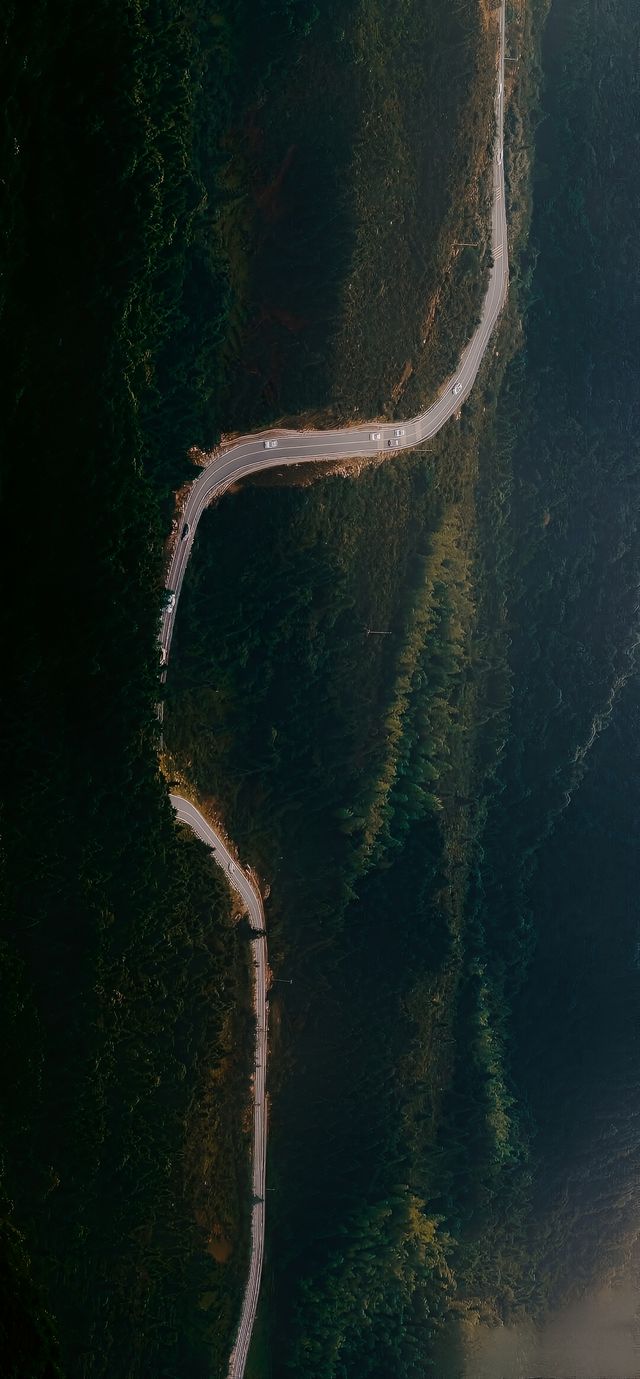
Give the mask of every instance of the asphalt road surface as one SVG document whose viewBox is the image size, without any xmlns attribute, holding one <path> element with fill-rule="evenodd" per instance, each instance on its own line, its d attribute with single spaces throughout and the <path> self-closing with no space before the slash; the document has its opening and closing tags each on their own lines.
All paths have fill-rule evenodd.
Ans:
<svg viewBox="0 0 640 1379">
<path fill-rule="evenodd" d="M 188 825 L 193 831 L 212 851 L 215 859 L 225 872 L 228 882 L 238 893 L 247 911 L 252 929 L 257 932 L 252 944 L 254 967 L 254 1009 L 256 1021 L 256 1036 L 254 1066 L 254 1089 L 251 1248 L 249 1273 L 237 1336 L 229 1366 L 229 1379 L 239 1379 L 243 1376 L 255 1317 L 260 1286 L 264 1246 L 265 1224 L 267 1117 L 268 1113 L 265 1088 L 267 1053 L 267 984 L 268 961 L 263 905 L 259 891 L 237 864 L 218 835 L 194 805 L 180 796 L 171 794 L 170 799 L 179 821 Z"/>
<path fill-rule="evenodd" d="M 182 516 L 166 582 L 168 602 L 162 621 L 160 643 L 164 679 L 182 583 L 200 518 L 205 508 L 239 480 L 264 469 L 315 461 L 383 455 L 397 457 L 401 450 L 414 449 L 434 436 L 462 407 L 472 388 L 508 290 L 508 255 L 503 157 L 505 12 L 504 1 L 500 11 L 500 34 L 496 94 L 496 137 L 493 156 L 494 188 L 492 211 L 492 267 L 479 323 L 460 360 L 455 376 L 447 380 L 435 402 L 419 416 L 392 424 L 373 422 L 352 428 L 321 431 L 269 431 L 242 437 L 220 448 L 192 486 Z M 256 964 L 255 1003 L 257 1030 L 254 1082 L 253 1208 L 252 1212 L 250 1269 L 236 1341 L 230 1360 L 229 1379 L 243 1379 L 258 1301 L 264 1245 L 267 1118 L 265 1087 L 267 1048 L 266 982 L 267 962 L 266 937 L 258 937 L 253 944 Z M 264 929 L 262 902 L 254 886 L 236 864 L 221 841 L 194 806 L 177 796 L 170 796 L 179 818 L 211 847 L 215 857 L 246 904 L 253 928 Z"/>
</svg>

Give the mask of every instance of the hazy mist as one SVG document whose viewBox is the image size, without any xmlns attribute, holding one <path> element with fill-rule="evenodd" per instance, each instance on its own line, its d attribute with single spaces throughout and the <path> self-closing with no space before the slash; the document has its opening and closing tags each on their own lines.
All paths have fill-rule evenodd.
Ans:
<svg viewBox="0 0 640 1379">
<path fill-rule="evenodd" d="M 489 1330 L 482 1328 L 475 1333 L 467 1365 L 467 1379 L 636 1379 L 640 1374 L 640 1340 L 638 1332 L 638 1295 L 632 1288 L 603 1288 L 562 1311 L 540 1333 L 524 1327 Z"/>
</svg>

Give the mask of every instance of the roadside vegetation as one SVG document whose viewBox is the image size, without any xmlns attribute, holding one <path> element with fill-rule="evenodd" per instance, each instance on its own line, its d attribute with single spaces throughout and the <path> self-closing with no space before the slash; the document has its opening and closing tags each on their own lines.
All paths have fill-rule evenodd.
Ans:
<svg viewBox="0 0 640 1379">
<path fill-rule="evenodd" d="M 213 794 L 241 851 L 269 881 L 270 958 L 275 970 L 294 985 L 275 987 L 271 1007 L 277 1049 L 272 1082 L 269 1327 L 275 1371 L 332 1375 L 339 1364 L 366 1374 L 405 1373 L 426 1362 L 462 1288 L 487 1286 L 476 1242 L 479 1201 L 487 1230 L 493 1204 L 525 1153 L 507 1080 L 500 1011 L 479 936 L 467 926 L 466 901 L 484 815 L 474 734 L 483 711 L 491 720 L 495 679 L 482 647 L 470 643 L 478 612 L 471 582 L 477 565 L 475 486 L 483 418 L 481 397 L 464 423 L 437 436 L 428 456 L 407 456 L 353 479 L 337 476 L 299 488 L 249 487 L 203 517 L 174 640 L 165 716 L 166 749 L 201 794 Z"/>
<path fill-rule="evenodd" d="M 270 879 L 271 959 L 292 985 L 276 988 L 272 1005 L 276 1044 L 270 1170 L 272 1189 L 266 1311 L 251 1374 L 386 1375 L 463 1372 L 462 1334 L 546 1312 L 622 1266 L 637 1216 L 635 1108 L 633 917 L 624 901 L 636 873 L 624 850 L 637 809 L 619 800 L 622 746 L 637 717 L 634 675 L 639 548 L 635 528 L 634 383 L 635 300 L 621 285 L 635 281 L 631 227 L 635 180 L 632 159 L 616 157 L 633 125 L 635 74 L 621 57 L 625 25 L 603 5 L 567 18 L 552 12 L 545 54 L 547 86 L 541 95 L 538 47 L 548 6 L 511 10 L 510 42 L 522 60 L 510 67 L 507 166 L 514 246 L 511 305 L 463 422 L 438 436 L 428 452 L 349 479 L 335 476 L 311 488 L 245 488 L 204 520 L 181 612 L 168 689 L 167 744 L 198 786 L 219 798 L 232 833 Z M 611 260 L 613 186 L 623 267 Z M 615 79 L 626 94 L 616 107 L 607 83 Z"/>
<path fill-rule="evenodd" d="M 7 610 L 6 771 L 16 788 L 6 832 L 3 975 L 15 998 L 3 1008 L 6 1046 L 16 1049 L 3 1132 L 8 1307 L 21 1319 L 12 1336 L 16 1373 L 72 1372 L 79 1352 L 87 1375 L 199 1373 L 224 1366 L 246 1268 L 249 1005 L 246 956 L 224 892 L 203 849 L 176 830 L 157 768 L 158 628 L 163 550 L 173 491 L 194 474 L 186 451 L 215 443 L 221 429 L 327 404 L 395 407 L 410 377 L 406 360 L 428 336 L 432 362 L 469 330 L 482 293 L 482 274 L 449 253 L 450 225 L 484 225 L 486 162 L 492 123 L 491 30 L 474 6 L 364 5 L 226 5 L 213 17 L 205 5 L 92 5 L 89 19 L 73 0 L 55 8 L 41 0 L 29 12 L 10 6 L 3 60 L 8 116 L 3 133 L 3 326 L 16 348 L 2 381 L 6 499 L 15 587 Z M 405 681 L 380 641 L 377 655 L 398 740 L 386 745 L 372 696 L 366 720 L 376 740 L 378 776 L 369 770 L 362 829 L 351 831 L 347 789 L 331 805 L 333 827 L 354 875 L 404 808 L 426 818 L 437 806 L 425 787 L 407 806 L 396 786 L 412 748 L 400 719 L 420 668 L 427 628 L 441 620 L 446 675 L 456 677 L 455 612 L 429 569 L 429 545 L 416 550 L 406 595 L 389 583 L 387 612 L 401 617 Z M 451 285 L 457 318 L 434 301 L 442 278 Z M 381 280 L 376 311 L 367 304 L 370 271 Z M 369 215 L 373 182 L 382 214 Z M 286 132 L 288 108 L 296 111 L 294 134 Z M 398 512 L 411 495 L 398 486 Z M 414 629 L 412 603 L 424 609 Z"/>
<path fill-rule="evenodd" d="M 83 1375 L 207 1375 L 228 1356 L 245 1275 L 249 1200 L 247 1108 L 251 1015 L 248 953 L 231 919 L 229 895 L 202 846 L 177 833 L 158 766 L 158 627 L 167 493 L 189 471 L 182 453 L 211 417 L 211 340 L 226 309 L 205 231 L 199 139 L 214 73 L 203 45 L 209 21 L 201 5 L 147 11 L 125 4 L 42 3 L 10 8 L 2 62 L 8 114 L 3 129 L 3 332 L 13 346 L 1 379 L 7 587 L 3 602 L 5 663 L 3 749 L 10 803 L 3 826 L 2 1041 L 7 1052 L 2 1137 L 3 1373 L 21 1378 L 55 1374 Z M 205 293 L 199 264 L 207 259 Z"/>
<path fill-rule="evenodd" d="M 288 6 L 285 38 L 278 5 L 239 5 L 245 23 L 225 32 L 229 60 L 241 64 L 243 76 L 226 145 L 229 157 L 220 225 L 235 297 L 226 352 L 225 429 L 244 429 L 286 416 L 373 416 L 413 407 L 415 397 L 437 387 L 452 368 L 479 312 L 488 260 L 489 166 L 494 125 L 496 30 L 489 7 L 467 0 L 454 7 L 440 0 L 425 6 L 417 0 L 334 0 L 331 4 Z M 241 54 L 234 55 L 233 38 L 246 33 Z"/>
<path fill-rule="evenodd" d="M 537 48 L 548 6 L 510 6 L 507 167 L 513 248 L 511 303 L 471 401 L 426 451 L 350 477 L 246 487 L 204 517 L 184 591 L 166 690 L 165 764 L 220 807 L 229 833 L 269 885 L 270 961 L 290 984 L 273 988 L 269 1223 L 265 1299 L 251 1371 L 317 1379 L 460 1374 L 460 1329 L 535 1315 L 619 1266 L 635 1218 L 637 1165 L 634 882 L 635 786 L 621 802 L 619 781 L 637 736 L 637 337 L 634 128 L 637 111 L 631 4 L 552 7 L 542 96 Z M 132 5 L 49 5 L 11 9 L 5 53 L 3 327 L 16 346 L 1 381 L 11 601 L 5 600 L 5 767 L 12 794 L 4 842 L 3 1043 L 14 1050 L 4 1108 L 1 1261 L 14 1375 L 85 1375 L 190 1377 L 224 1371 L 247 1265 L 250 1003 L 246 944 L 206 850 L 175 827 L 159 770 L 157 629 L 171 493 L 192 475 L 186 449 L 279 417 L 412 413 L 441 382 L 475 323 L 485 283 L 496 32 L 488 6 L 402 0 L 314 4 Z"/>
</svg>

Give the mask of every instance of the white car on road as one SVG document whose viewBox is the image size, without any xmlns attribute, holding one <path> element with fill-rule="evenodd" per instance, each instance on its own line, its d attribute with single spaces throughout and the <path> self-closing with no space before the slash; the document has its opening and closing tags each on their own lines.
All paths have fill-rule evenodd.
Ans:
<svg viewBox="0 0 640 1379">
<path fill-rule="evenodd" d="M 379 441 L 381 438 L 381 432 L 370 432 L 369 435 L 369 439 L 373 441 Z"/>
<path fill-rule="evenodd" d="M 277 448 L 278 444 L 278 439 L 271 439 L 263 441 L 263 445 L 266 450 Z"/>
<path fill-rule="evenodd" d="M 458 381 L 454 386 L 452 390 L 453 396 L 458 396 L 462 392 L 463 386 L 462 382 Z"/>
<path fill-rule="evenodd" d="M 394 437 L 401 437 L 405 435 L 405 428 L 395 428 L 393 433 Z"/>
<path fill-rule="evenodd" d="M 388 439 L 388 446 L 391 447 L 396 448 L 400 447 L 400 439 L 396 437 Z"/>
</svg>

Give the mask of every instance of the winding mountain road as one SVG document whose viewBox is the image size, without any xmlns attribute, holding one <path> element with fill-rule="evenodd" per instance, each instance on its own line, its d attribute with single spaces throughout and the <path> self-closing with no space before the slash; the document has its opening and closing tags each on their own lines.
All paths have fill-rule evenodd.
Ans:
<svg viewBox="0 0 640 1379">
<path fill-rule="evenodd" d="M 162 620 L 160 641 L 164 680 L 179 598 L 199 520 L 205 508 L 240 479 L 269 468 L 324 460 L 385 455 L 396 458 L 401 450 L 412 450 L 433 437 L 460 408 L 471 391 L 508 290 L 508 255 L 503 154 L 504 107 L 505 1 L 499 11 L 499 48 L 496 99 L 496 135 L 493 157 L 494 174 L 491 237 L 493 261 L 479 324 L 461 357 L 456 375 L 447 381 L 435 402 L 417 417 L 393 424 L 374 422 L 343 430 L 309 431 L 274 430 L 243 437 L 220 448 L 189 491 L 167 576 L 168 602 Z M 265 1084 L 267 1053 L 267 949 L 262 902 L 258 891 L 233 859 L 221 839 L 194 806 L 180 796 L 169 797 L 180 821 L 189 825 L 208 846 L 246 906 L 253 929 L 261 931 L 253 943 L 255 959 L 254 1007 L 257 1027 L 254 1068 L 253 1194 L 250 1267 L 236 1341 L 230 1359 L 228 1379 L 243 1379 L 258 1301 L 264 1248 L 267 1115 Z"/>
<path fill-rule="evenodd" d="M 211 850 L 218 865 L 224 870 L 229 883 L 239 895 L 247 911 L 251 926 L 256 935 L 252 942 L 255 971 L 253 994 L 256 1030 L 253 1089 L 253 1140 L 251 1242 L 250 1265 L 241 1318 L 234 1349 L 230 1358 L 229 1379 L 242 1379 L 255 1318 L 261 1278 L 265 1230 L 266 1153 L 267 1135 L 266 1069 L 267 1057 L 267 985 L 268 963 L 263 904 L 259 891 L 234 860 L 224 842 L 193 804 L 178 795 L 170 794 L 170 800 L 179 821 L 187 825 Z"/>
</svg>

